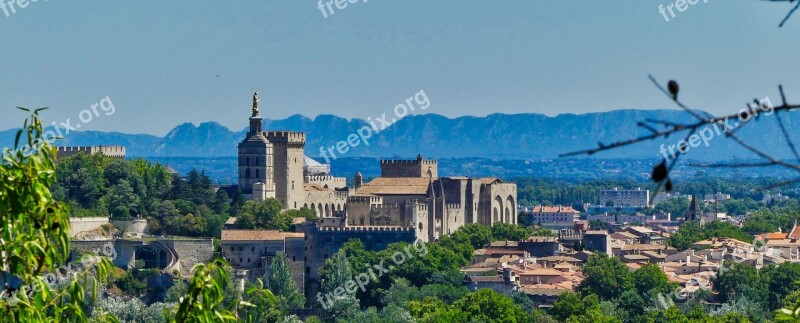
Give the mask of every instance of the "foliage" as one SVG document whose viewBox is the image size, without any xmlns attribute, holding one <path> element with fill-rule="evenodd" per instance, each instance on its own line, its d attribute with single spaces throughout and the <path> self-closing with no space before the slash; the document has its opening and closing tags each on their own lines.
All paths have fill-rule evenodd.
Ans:
<svg viewBox="0 0 800 323">
<path fill-rule="evenodd" d="M 320 270 L 321 282 L 321 292 L 325 300 L 326 305 L 323 309 L 328 317 L 334 319 L 351 317 L 357 313 L 359 308 L 359 300 L 352 294 L 346 292 L 345 285 L 353 279 L 353 270 L 343 250 L 339 250 L 332 257 L 328 259 Z"/>
<path fill-rule="evenodd" d="M 292 278 L 291 268 L 288 259 L 284 253 L 278 252 L 272 259 L 268 284 L 269 290 L 274 294 L 278 295 L 279 305 L 282 311 L 287 312 L 291 310 L 302 308 L 305 302 L 303 295 L 299 290 Z"/>
<path fill-rule="evenodd" d="M 208 264 L 198 264 L 193 267 L 194 274 L 189 283 L 187 293 L 180 301 L 177 307 L 173 309 L 171 313 L 165 310 L 165 317 L 173 317 L 172 322 L 204 322 L 227 321 L 235 321 L 236 317 L 231 310 L 223 308 L 223 303 L 225 296 L 224 291 L 229 283 L 229 278 L 228 273 L 225 269 L 226 264 L 224 260 L 220 259 L 216 259 Z"/>
<path fill-rule="evenodd" d="M 101 309 L 108 312 L 116 317 L 121 323 L 159 323 L 164 322 L 164 311 L 174 306 L 174 303 L 162 303 L 160 302 L 149 305 L 149 306 L 137 298 L 125 299 L 101 298 L 94 307 L 97 309 Z"/>
<path fill-rule="evenodd" d="M 244 300 L 240 302 L 241 306 L 238 311 L 238 317 L 240 321 L 249 322 L 278 322 L 285 312 L 281 311 L 280 300 L 276 297 L 272 291 L 264 288 L 263 281 L 259 279 L 254 284 L 250 284 L 246 289 L 244 295 Z"/>
<path fill-rule="evenodd" d="M 617 258 L 613 258 L 603 254 L 594 254 L 588 258 L 583 270 L 586 277 L 580 284 L 577 289 L 584 295 L 595 294 L 602 300 L 610 300 L 619 298 L 624 291 L 633 288 L 634 285 L 633 276 L 629 269 Z"/>
<path fill-rule="evenodd" d="M 506 296 L 489 289 L 481 289 L 473 293 L 467 295 L 453 304 L 451 308 L 465 313 L 469 320 L 500 322 L 527 322 L 529 318 L 528 314 L 510 298 Z"/>
<path fill-rule="evenodd" d="M 679 250 L 685 250 L 691 248 L 694 243 L 714 237 L 731 238 L 747 242 L 753 242 L 753 237 L 743 231 L 742 228 L 728 222 L 713 221 L 701 226 L 699 222 L 695 221 L 687 221 L 682 224 L 679 230 L 667 239 L 667 244 Z"/>
<path fill-rule="evenodd" d="M 135 268 L 128 271 L 120 277 L 115 280 L 115 284 L 127 295 L 132 296 L 139 297 L 145 294 L 148 290 L 148 280 L 153 277 L 160 275 L 160 271 L 157 269 L 141 269 Z"/>
<path fill-rule="evenodd" d="M 44 272 L 53 271 L 68 259 L 70 243 L 68 238 L 69 226 L 69 209 L 65 204 L 57 202 L 49 188 L 57 181 L 54 160 L 54 147 L 45 137 L 42 122 L 38 116 L 39 108 L 25 121 L 22 129 L 17 132 L 14 151 L 5 148 L 0 168 L 0 220 L 3 225 L 0 229 L 0 277 L 3 283 L 2 295 L 9 296 L 0 299 L 0 312 L 4 313 L 0 320 L 28 322 L 58 322 L 62 321 L 87 322 L 88 316 L 83 307 L 88 286 L 91 302 L 95 300 L 98 285 L 107 281 L 112 266 L 108 259 L 87 258 L 84 264 L 89 266 L 75 275 L 65 288 L 57 289 L 50 287 L 43 277 Z M 113 317 L 98 313 L 99 321 L 114 321 Z"/>
<path fill-rule="evenodd" d="M 270 198 L 263 201 L 248 200 L 238 212 L 236 224 L 237 228 L 242 229 L 277 229 L 283 231 L 288 230 L 292 223 L 292 217 L 286 213 L 281 212 L 282 206 L 280 201 L 274 198 Z"/>
</svg>

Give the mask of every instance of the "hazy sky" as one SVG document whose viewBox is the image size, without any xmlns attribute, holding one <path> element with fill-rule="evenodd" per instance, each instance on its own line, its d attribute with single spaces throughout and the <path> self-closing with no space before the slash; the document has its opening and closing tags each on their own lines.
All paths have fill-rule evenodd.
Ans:
<svg viewBox="0 0 800 323">
<path fill-rule="evenodd" d="M 426 111 L 451 117 L 497 113 L 582 113 L 624 108 L 673 108 L 646 78 L 651 73 L 665 82 L 672 77 L 680 82 L 686 102 L 715 113 L 736 111 L 754 97 L 777 96 L 777 84 L 785 84 L 790 100 L 800 101 L 800 41 L 800 15 L 781 29 L 777 27 L 790 5 L 752 0 L 712 0 L 689 7 L 667 23 L 657 10 L 671 1 L 633 0 L 549 1 L 379 0 L 359 1 L 325 18 L 314 0 L 253 1 L 98 1 L 40 0 L 6 17 L 0 10 L 0 47 L 5 55 L 0 60 L 0 130 L 20 126 L 23 115 L 12 107 L 52 107 L 44 116 L 51 120 L 77 119 L 80 111 L 109 96 L 117 110 L 113 115 L 94 119 L 82 129 L 163 135 L 179 123 L 215 121 L 236 130 L 246 127 L 253 91 L 260 91 L 262 111 L 268 118 L 283 118 L 297 113 L 312 117 L 323 113 L 364 119 L 385 113 L 421 89 L 426 91 L 432 104 Z"/>
</svg>

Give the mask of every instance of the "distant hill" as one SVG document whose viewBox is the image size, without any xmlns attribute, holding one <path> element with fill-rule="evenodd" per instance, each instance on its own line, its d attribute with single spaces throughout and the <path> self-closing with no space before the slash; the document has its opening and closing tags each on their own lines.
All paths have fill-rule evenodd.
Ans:
<svg viewBox="0 0 800 323">
<path fill-rule="evenodd" d="M 343 157 L 386 157 L 399 156 L 410 159 L 420 153 L 427 157 L 444 158 L 477 157 L 499 159 L 550 159 L 564 153 L 596 146 L 598 142 L 608 143 L 646 134 L 647 130 L 638 127 L 637 122 L 650 118 L 679 122 L 687 122 L 693 120 L 686 112 L 674 110 L 639 110 L 630 109 L 588 114 L 561 114 L 553 117 L 540 114 L 492 114 L 485 117 L 461 117 L 452 119 L 433 114 L 407 116 L 370 139 L 370 146 L 359 145 Z M 236 155 L 236 144 L 245 137 L 245 130 L 233 131 L 215 122 L 207 122 L 199 125 L 185 123 L 176 127 L 164 137 L 89 131 L 72 133 L 57 144 L 62 145 L 125 145 L 129 156 L 156 157 L 228 157 Z M 321 115 L 313 119 L 298 115 L 281 120 L 265 120 L 265 129 L 303 131 L 307 133 L 306 155 L 318 157 L 320 147 L 329 147 L 368 124 L 362 119 L 349 120 L 331 115 Z M 792 157 L 773 117 L 767 117 L 755 124 L 748 125 L 738 133 L 748 140 L 782 158 Z M 698 160 L 729 160 L 734 157 L 751 158 L 755 156 L 723 137 L 714 137 L 707 148 L 702 145 L 690 151 L 690 158 Z M 608 158 L 656 158 L 660 156 L 659 144 L 676 144 L 682 135 L 656 142 L 650 142 L 599 154 L 591 157 Z M 790 113 L 783 116 L 791 134 L 800 133 L 800 118 Z M 13 144 L 15 130 L 0 131 L 0 145 L 8 147 Z"/>
</svg>

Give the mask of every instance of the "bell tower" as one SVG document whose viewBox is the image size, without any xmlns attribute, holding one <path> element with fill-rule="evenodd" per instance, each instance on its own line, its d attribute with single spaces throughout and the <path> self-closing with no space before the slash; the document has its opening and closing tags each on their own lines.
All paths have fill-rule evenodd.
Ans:
<svg viewBox="0 0 800 323">
<path fill-rule="evenodd" d="M 262 129 L 263 121 L 259 112 L 259 101 L 257 91 L 253 96 L 252 114 L 249 119 L 250 127 L 246 137 L 238 146 L 238 185 L 247 199 L 253 199 L 262 200 L 266 198 L 275 197 L 275 191 L 273 167 L 273 146 L 267 139 Z"/>
</svg>

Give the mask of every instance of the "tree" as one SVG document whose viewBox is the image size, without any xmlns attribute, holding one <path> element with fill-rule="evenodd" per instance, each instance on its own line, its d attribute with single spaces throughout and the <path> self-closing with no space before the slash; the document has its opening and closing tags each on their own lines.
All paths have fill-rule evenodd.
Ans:
<svg viewBox="0 0 800 323">
<path fill-rule="evenodd" d="M 193 269 L 194 274 L 189 283 L 187 293 L 180 301 L 177 307 L 173 309 L 171 314 L 165 312 L 165 316 L 172 316 L 172 322 L 198 322 L 235 321 L 236 317 L 234 311 L 224 308 L 225 290 L 230 283 L 228 272 L 225 269 L 227 263 L 221 259 L 216 259 L 208 264 L 196 264 Z"/>
<path fill-rule="evenodd" d="M 466 314 L 469 320 L 478 321 L 507 322 L 525 322 L 529 321 L 529 316 L 520 306 L 516 305 L 512 299 L 506 296 L 489 289 L 481 289 L 473 293 L 469 294 L 452 305 L 452 308 L 462 312 Z"/>
<path fill-rule="evenodd" d="M 744 262 L 725 262 L 724 266 L 712 281 L 713 289 L 719 293 L 719 297 L 721 301 L 726 302 L 731 299 L 736 293 L 740 294 L 745 290 L 759 285 L 760 281 L 756 268 Z"/>
<path fill-rule="evenodd" d="M 659 294 L 668 293 L 678 286 L 677 285 L 669 281 L 669 279 L 663 271 L 656 264 L 648 264 L 641 267 L 633 273 L 633 280 L 634 286 L 640 295 L 646 295 L 652 291 Z"/>
<path fill-rule="evenodd" d="M 128 180 L 122 179 L 115 185 L 113 185 L 108 193 L 104 198 L 108 201 L 109 210 L 114 218 L 125 219 L 137 215 L 136 213 L 140 205 L 140 201 L 139 196 L 136 195 L 133 188 Z"/>
<path fill-rule="evenodd" d="M 240 229 L 276 229 L 284 231 L 289 229 L 292 222 L 292 218 L 281 212 L 282 206 L 279 200 L 271 198 L 263 201 L 248 200 L 239 211 L 237 217 L 236 226 Z"/>
<path fill-rule="evenodd" d="M 617 258 L 612 258 L 603 254 L 596 254 L 589 257 L 583 269 L 586 278 L 578 285 L 578 290 L 584 295 L 594 294 L 599 296 L 601 300 L 616 300 L 624 291 L 634 288 L 633 276 L 629 269 Z"/>
<path fill-rule="evenodd" d="M 353 275 L 352 268 L 346 257 L 345 253 L 339 250 L 332 257 L 328 259 L 320 270 L 321 284 L 321 294 L 318 296 L 323 304 L 323 309 L 329 318 L 333 319 L 350 317 L 357 313 L 359 308 L 359 301 L 354 295 L 347 292 L 346 287 L 348 283 L 353 281 Z"/>
<path fill-rule="evenodd" d="M 291 310 L 302 308 L 305 302 L 305 300 L 292 278 L 292 274 L 288 259 L 283 252 L 278 252 L 272 259 L 272 263 L 270 267 L 270 273 L 268 283 L 268 287 L 272 293 L 278 295 L 279 305 L 282 311 L 285 313 Z"/>
<path fill-rule="evenodd" d="M 785 262 L 775 267 L 775 269 L 768 273 L 770 274 L 769 281 L 769 307 L 773 310 L 781 308 L 783 305 L 783 301 L 787 296 L 796 291 L 800 290 L 795 282 L 800 282 L 800 264 L 791 262 Z"/>
<path fill-rule="evenodd" d="M 54 200 L 50 188 L 55 182 L 54 148 L 51 142 L 45 139 L 43 126 L 38 114 L 41 109 L 36 109 L 25 122 L 23 128 L 17 132 L 13 150 L 5 149 L 0 164 L 0 221 L 0 239 L 0 278 L 3 284 L 0 292 L 5 297 L 0 297 L 0 310 L 3 320 L 26 322 L 56 322 L 68 319 L 72 321 L 88 321 L 88 316 L 83 307 L 87 289 L 94 291 L 99 284 L 107 282 L 112 266 L 108 258 L 84 258 L 88 267 L 81 271 L 62 289 L 51 288 L 42 275 L 46 272 L 54 270 L 68 259 L 70 250 L 69 231 L 69 210 L 64 204 Z M 99 312 L 98 321 L 114 321 L 113 317 Z M 97 293 L 91 292 L 90 297 L 93 302 Z"/>
</svg>

